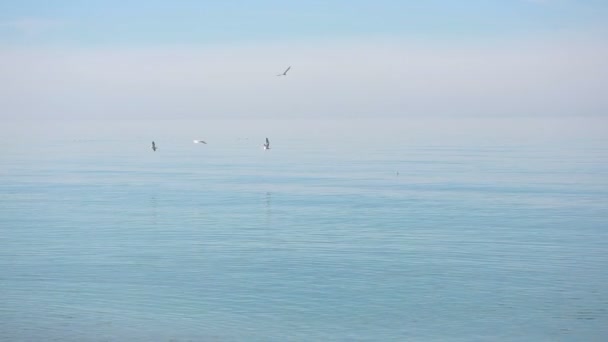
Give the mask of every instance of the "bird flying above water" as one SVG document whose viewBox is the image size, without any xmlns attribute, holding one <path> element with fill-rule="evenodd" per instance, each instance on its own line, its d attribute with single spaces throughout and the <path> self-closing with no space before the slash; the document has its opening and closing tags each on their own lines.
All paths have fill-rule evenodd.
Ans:
<svg viewBox="0 0 608 342">
<path fill-rule="evenodd" d="M 263 144 L 263 148 L 264 150 L 268 150 L 270 149 L 270 145 L 269 140 L 270 139 L 266 138 L 266 142 Z"/>
<path fill-rule="evenodd" d="M 286 76 L 288 71 L 292 68 L 291 67 L 290 65 L 282 74 L 275 75 L 278 76 Z"/>
<path fill-rule="evenodd" d="M 152 146 L 151 147 L 154 152 L 155 150 L 156 152 L 157 148 L 154 141 L 152 141 Z"/>
<path fill-rule="evenodd" d="M 193 140 L 193 143 L 196 143 L 207 144 L 204 140 Z"/>
</svg>

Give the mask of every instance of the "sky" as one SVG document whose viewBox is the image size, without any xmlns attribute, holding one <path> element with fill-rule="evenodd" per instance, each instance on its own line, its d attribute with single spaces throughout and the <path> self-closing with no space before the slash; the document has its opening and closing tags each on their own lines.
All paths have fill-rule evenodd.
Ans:
<svg viewBox="0 0 608 342">
<path fill-rule="evenodd" d="M 128 1 L 24 0 L 0 2 L 0 120 L 77 118 L 82 119 L 262 118 L 479 117 L 607 117 L 608 111 L 608 0 L 434 0 L 420 1 L 394 0 L 222 1 Z M 275 76 L 292 65 L 287 77 Z"/>
</svg>

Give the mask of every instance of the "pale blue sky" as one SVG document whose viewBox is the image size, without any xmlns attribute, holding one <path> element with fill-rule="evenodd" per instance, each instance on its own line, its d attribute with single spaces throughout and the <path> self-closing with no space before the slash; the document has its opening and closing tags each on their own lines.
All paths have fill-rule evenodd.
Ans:
<svg viewBox="0 0 608 342">
<path fill-rule="evenodd" d="M 25 0 L 21 1 L 4 1 L 0 3 L 0 20 L 3 24 L 0 34 L 1 43 L 25 44 L 115 45 L 200 44 L 222 41 L 231 42 L 326 38 L 348 38 L 373 35 L 404 36 L 431 39 L 465 39 L 469 40 L 514 37 L 531 34 L 552 34 L 556 31 L 565 30 L 583 32 L 607 29 L 608 2 L 603 0 L 470 0 L 464 1 L 442 0 L 409 1 L 401 0 L 347 0 L 271 1 L 267 0 L 249 1 L 160 1 L 156 0 L 140 1 L 37 1 Z M 37 33 L 24 35 L 29 28 Z"/>
<path fill-rule="evenodd" d="M 537 0 L 403 1 L 316 0 L 302 1 L 23 1 L 0 1 L 0 102 L 4 103 L 1 117 L 113 117 L 165 116 L 168 111 L 179 117 L 216 116 L 375 116 L 449 115 L 454 116 L 540 116 L 605 115 L 608 109 L 605 93 L 608 88 L 608 0 Z M 273 76 L 289 65 L 294 65 L 288 78 L 278 79 Z"/>
</svg>

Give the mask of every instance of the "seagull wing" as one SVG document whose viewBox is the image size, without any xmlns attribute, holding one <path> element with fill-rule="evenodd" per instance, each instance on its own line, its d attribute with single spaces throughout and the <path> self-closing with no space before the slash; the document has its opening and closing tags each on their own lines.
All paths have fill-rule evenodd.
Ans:
<svg viewBox="0 0 608 342">
<path fill-rule="evenodd" d="M 287 73 L 291 68 L 291 66 L 290 66 L 284 71 L 283 75 L 286 75 Z"/>
</svg>

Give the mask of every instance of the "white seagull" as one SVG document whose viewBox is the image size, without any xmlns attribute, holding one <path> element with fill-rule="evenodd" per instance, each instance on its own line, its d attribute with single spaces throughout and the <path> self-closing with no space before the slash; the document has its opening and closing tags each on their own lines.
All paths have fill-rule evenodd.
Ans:
<svg viewBox="0 0 608 342">
<path fill-rule="evenodd" d="M 291 69 L 291 66 L 290 66 L 281 74 L 275 75 L 278 76 L 286 76 L 287 72 Z"/>
<path fill-rule="evenodd" d="M 152 141 L 152 146 L 151 147 L 154 152 L 155 150 L 156 152 L 157 148 L 154 141 Z"/>
<path fill-rule="evenodd" d="M 208 144 L 203 140 L 193 140 L 193 143 L 197 144 L 201 143 L 199 144 Z"/>
<path fill-rule="evenodd" d="M 263 144 L 263 148 L 264 150 L 268 150 L 270 149 L 270 145 L 269 140 L 270 139 L 266 138 L 266 142 Z"/>
</svg>

